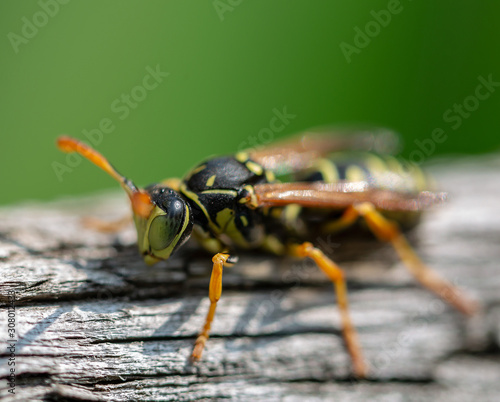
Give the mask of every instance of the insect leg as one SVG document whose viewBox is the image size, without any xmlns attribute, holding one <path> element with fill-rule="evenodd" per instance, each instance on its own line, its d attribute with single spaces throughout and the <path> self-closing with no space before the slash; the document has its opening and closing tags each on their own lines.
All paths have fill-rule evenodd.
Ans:
<svg viewBox="0 0 500 402">
<path fill-rule="evenodd" d="M 321 233 L 326 234 L 335 232 L 340 231 L 349 227 L 357 221 L 359 217 L 359 213 L 352 208 L 347 208 L 339 218 L 331 222 L 325 223 L 321 228 Z"/>
<path fill-rule="evenodd" d="M 407 268 L 420 283 L 432 291 L 461 312 L 467 315 L 471 315 L 476 312 L 478 308 L 478 304 L 463 294 L 460 290 L 440 276 L 434 271 L 427 267 L 416 254 L 395 223 L 388 220 L 376 210 L 373 204 L 367 202 L 353 205 L 350 210 L 355 211 L 364 218 L 371 231 L 381 240 L 390 242 Z"/>
<path fill-rule="evenodd" d="M 100 219 L 93 217 L 84 217 L 82 220 L 83 225 L 88 228 L 99 232 L 106 233 L 115 233 L 125 228 L 133 222 L 132 216 L 128 215 L 114 221 L 104 221 Z"/>
<path fill-rule="evenodd" d="M 327 276 L 333 282 L 341 317 L 343 336 L 353 364 L 355 374 L 361 378 L 366 376 L 367 372 L 367 368 L 362 353 L 361 347 L 358 340 L 357 333 L 351 320 L 349 312 L 346 286 L 343 272 L 339 266 L 338 266 L 321 251 L 310 243 L 307 242 L 300 245 L 293 246 L 291 251 L 294 256 L 302 258 L 310 257 Z"/>
<path fill-rule="evenodd" d="M 191 357 L 191 360 L 195 361 L 201 358 L 205 344 L 209 336 L 212 321 L 213 321 L 216 309 L 217 303 L 220 298 L 222 290 L 222 282 L 223 266 L 229 266 L 236 262 L 236 258 L 232 257 L 228 254 L 224 253 L 217 253 L 212 259 L 213 263 L 213 267 L 210 281 L 209 290 L 210 307 L 206 317 L 204 326 L 195 343 Z"/>
</svg>

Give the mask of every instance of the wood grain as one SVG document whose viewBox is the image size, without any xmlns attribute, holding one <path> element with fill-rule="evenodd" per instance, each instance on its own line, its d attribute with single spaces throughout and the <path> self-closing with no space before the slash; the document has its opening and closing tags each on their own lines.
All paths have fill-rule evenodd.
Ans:
<svg viewBox="0 0 500 402">
<path fill-rule="evenodd" d="M 371 368 L 370 379 L 358 383 L 350 378 L 350 363 L 340 335 L 339 318 L 331 286 L 310 263 L 250 254 L 241 255 L 239 264 L 225 271 L 223 293 L 203 361 L 193 365 L 187 359 L 206 312 L 210 259 L 191 244 L 169 261 L 147 268 L 136 252 L 134 228 L 130 227 L 118 234 L 100 234 L 81 226 L 82 216 L 119 218 L 128 211 L 126 197 L 115 193 L 72 200 L 5 207 L 0 210 L 0 380 L 0 396 L 7 401 L 86 400 L 108 401 L 205 400 L 265 400 L 418 401 L 423 400 L 494 401 L 500 394 L 500 268 L 500 212 L 500 156 L 483 159 L 453 160 L 431 167 L 443 190 L 450 192 L 450 202 L 431 211 L 410 237 L 423 259 L 444 276 L 463 287 L 483 304 L 483 313 L 468 320 L 419 287 L 400 264 L 391 249 L 365 236 L 355 239 L 341 237 L 321 239 L 322 243 L 347 270 L 352 315 Z M 15 290 L 18 343 L 16 350 L 16 395 L 7 394 L 7 290 Z"/>
</svg>

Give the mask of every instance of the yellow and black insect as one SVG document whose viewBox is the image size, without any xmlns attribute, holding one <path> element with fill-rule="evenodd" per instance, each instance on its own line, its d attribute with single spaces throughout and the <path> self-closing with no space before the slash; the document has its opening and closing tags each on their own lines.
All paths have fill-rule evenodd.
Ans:
<svg viewBox="0 0 500 402">
<path fill-rule="evenodd" d="M 422 211 L 444 198 L 443 194 L 428 191 L 428 178 L 415 166 L 408 172 L 394 157 L 367 152 L 387 150 L 390 137 L 376 132 L 358 132 L 341 135 L 308 134 L 261 149 L 208 159 L 197 166 L 182 179 L 171 179 L 140 189 L 116 171 L 101 154 L 83 143 L 65 136 L 58 139 L 58 147 L 65 152 L 78 152 L 119 181 L 130 198 L 138 239 L 139 250 L 148 265 L 167 259 L 193 235 L 203 248 L 214 254 L 209 290 L 210 306 L 204 325 L 195 343 L 192 355 L 193 361 L 201 358 L 222 289 L 223 267 L 237 263 L 237 258 L 233 253 L 241 249 L 264 250 L 280 255 L 290 255 L 300 258 L 311 258 L 333 283 L 341 315 L 344 339 L 352 361 L 354 373 L 361 378 L 367 374 L 367 368 L 349 313 L 346 287 L 342 270 L 313 243 L 321 234 L 336 233 L 357 224 L 361 218 L 378 239 L 391 243 L 408 269 L 418 281 L 463 313 L 470 315 L 476 311 L 478 305 L 422 263 L 398 228 L 415 226 Z M 286 181 L 277 181 L 276 175 L 287 177 Z"/>
</svg>

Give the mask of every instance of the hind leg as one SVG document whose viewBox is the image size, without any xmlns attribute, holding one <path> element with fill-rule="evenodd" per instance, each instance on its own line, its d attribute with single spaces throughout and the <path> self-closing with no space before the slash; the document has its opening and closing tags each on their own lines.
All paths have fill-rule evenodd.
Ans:
<svg viewBox="0 0 500 402">
<path fill-rule="evenodd" d="M 478 310 L 478 304 L 453 285 L 424 264 L 412 248 L 395 223 L 390 221 L 377 211 L 373 204 L 366 202 L 350 206 L 346 212 L 350 214 L 351 217 L 353 213 L 364 218 L 371 231 L 381 240 L 391 243 L 406 267 L 415 278 L 424 286 L 433 292 L 465 315 L 472 315 Z"/>
</svg>

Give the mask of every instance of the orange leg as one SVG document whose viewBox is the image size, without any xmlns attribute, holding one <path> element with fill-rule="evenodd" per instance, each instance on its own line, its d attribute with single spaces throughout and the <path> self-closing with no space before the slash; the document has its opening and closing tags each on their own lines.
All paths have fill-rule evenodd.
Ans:
<svg viewBox="0 0 500 402">
<path fill-rule="evenodd" d="M 222 288 L 222 281 L 223 267 L 226 265 L 231 265 L 226 261 L 230 258 L 230 254 L 218 253 L 212 258 L 213 263 L 213 267 L 210 281 L 209 290 L 210 307 L 206 317 L 204 326 L 195 343 L 191 357 L 191 360 L 195 361 L 201 358 L 207 339 L 208 340 L 212 322 L 215 314 L 217 303 L 221 296 Z"/>
<path fill-rule="evenodd" d="M 346 286 L 342 270 L 320 250 L 316 248 L 310 243 L 306 242 L 301 245 L 293 246 L 292 250 L 292 255 L 303 258 L 308 257 L 314 260 L 318 266 L 328 277 L 333 283 L 341 316 L 343 336 L 352 361 L 355 374 L 361 378 L 365 377 L 367 373 L 367 368 L 362 353 L 361 347 L 358 340 L 357 333 L 352 323 L 349 312 Z"/>
<path fill-rule="evenodd" d="M 470 299 L 466 296 L 461 291 L 425 265 L 416 254 L 398 228 L 396 224 L 388 220 L 377 211 L 372 203 L 362 203 L 350 207 L 346 212 L 352 213 L 353 211 L 364 218 L 372 232 L 381 240 L 390 242 L 407 268 L 420 283 L 432 291 L 444 300 L 466 315 L 471 315 L 477 311 L 478 305 L 475 301 Z"/>
<path fill-rule="evenodd" d="M 351 207 L 346 209 L 342 215 L 336 220 L 327 223 L 322 226 L 321 231 L 322 234 L 326 234 L 335 232 L 340 231 L 347 228 L 351 226 L 356 222 L 359 217 L 359 213 Z"/>
<path fill-rule="evenodd" d="M 92 229 L 99 232 L 106 233 L 115 233 L 123 229 L 133 222 L 132 216 L 125 216 L 115 221 L 104 221 L 94 217 L 86 217 L 82 218 L 82 222 L 85 227 Z"/>
</svg>

